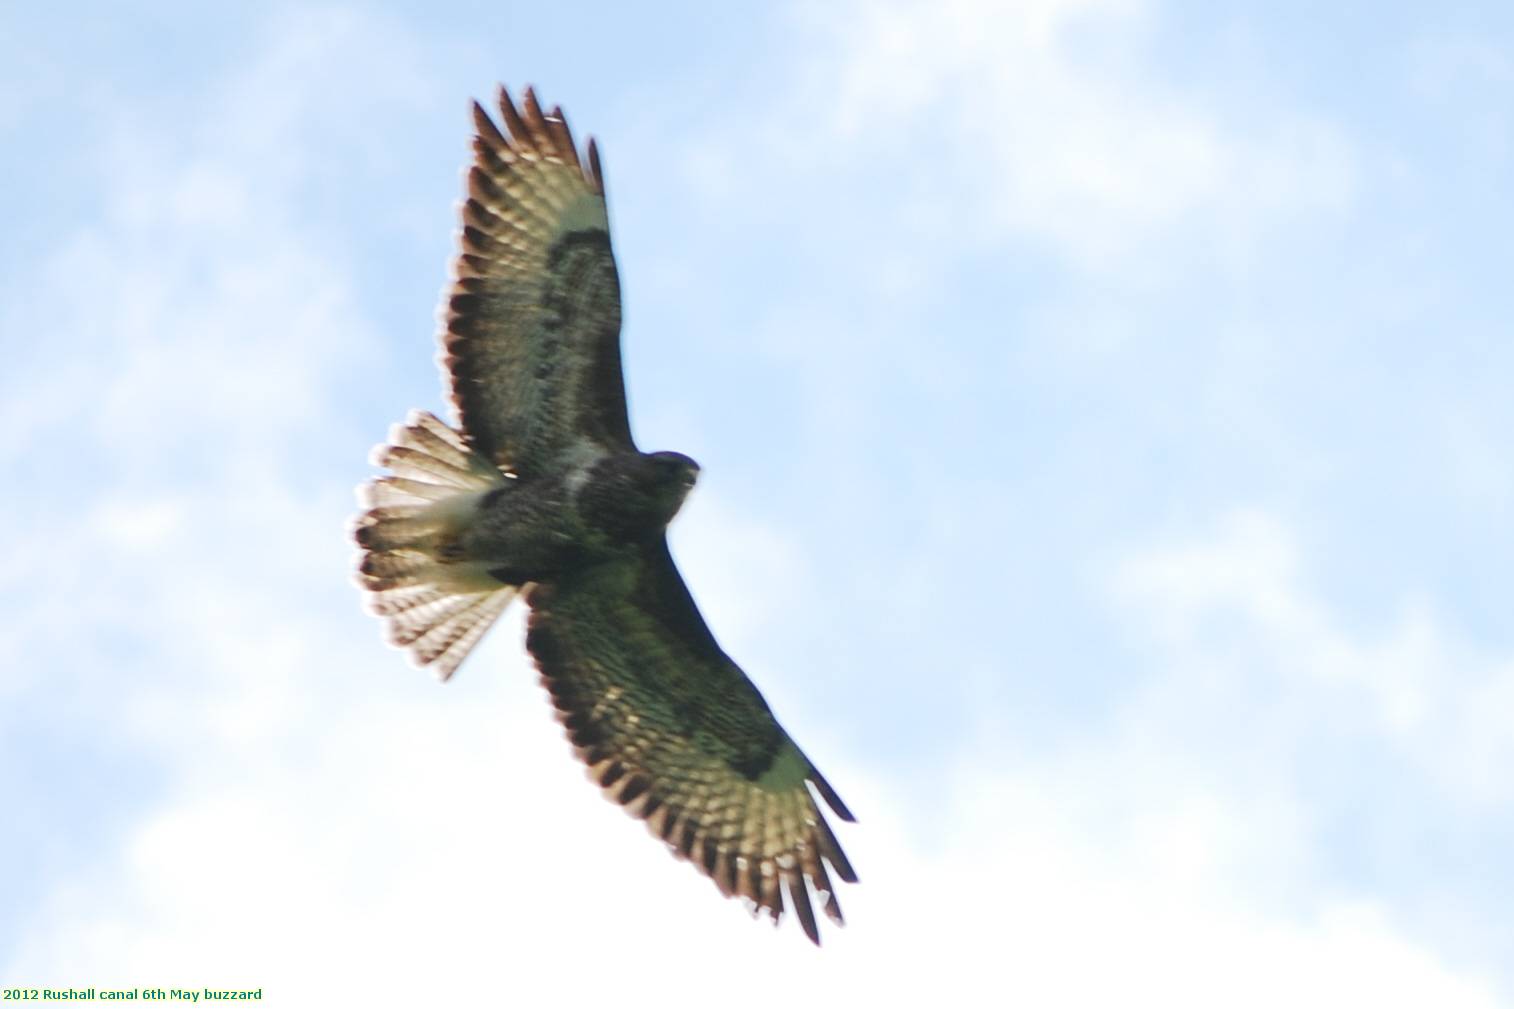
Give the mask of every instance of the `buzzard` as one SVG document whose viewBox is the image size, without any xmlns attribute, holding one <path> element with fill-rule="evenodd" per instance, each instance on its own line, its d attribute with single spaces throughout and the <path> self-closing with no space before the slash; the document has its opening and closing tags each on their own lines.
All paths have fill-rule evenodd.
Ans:
<svg viewBox="0 0 1514 1009">
<path fill-rule="evenodd" d="M 573 747 L 597 783 L 681 857 L 774 922 L 791 909 L 810 940 L 820 943 L 811 894 L 835 924 L 843 922 L 831 874 L 851 883 L 858 879 L 816 802 L 816 794 L 842 820 L 855 820 L 835 791 L 777 722 L 759 691 L 715 641 L 670 555 L 665 530 L 697 478 L 699 465 L 679 452 L 639 452 L 629 428 L 619 345 L 621 313 L 599 152 L 591 138 L 582 160 L 559 107 L 545 114 L 529 87 L 518 107 L 503 87 L 498 100 L 502 129 L 474 102 L 475 135 L 453 281 L 447 294 L 442 357 L 458 427 L 417 410 L 375 452 L 374 463 L 391 471 L 362 486 L 354 536 L 361 551 L 358 578 L 371 610 L 386 619 L 389 639 L 446 680 L 517 595 L 530 606 L 527 645 Z"/>
</svg>

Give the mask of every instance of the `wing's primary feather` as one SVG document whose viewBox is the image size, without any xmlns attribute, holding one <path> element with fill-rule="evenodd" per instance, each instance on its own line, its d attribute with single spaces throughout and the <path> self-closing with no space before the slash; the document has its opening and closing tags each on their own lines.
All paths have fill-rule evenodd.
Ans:
<svg viewBox="0 0 1514 1009">
<path fill-rule="evenodd" d="M 443 363 L 449 378 L 453 403 L 472 447 L 499 466 L 526 475 L 538 473 L 585 442 L 593 451 L 634 449 L 628 426 L 619 347 L 620 298 L 597 152 L 591 140 L 587 167 L 582 163 L 560 108 L 546 116 L 528 87 L 519 110 L 503 88 L 499 101 L 503 132 L 475 102 L 476 135 L 454 283 L 448 294 Z"/>
<path fill-rule="evenodd" d="M 824 912 L 839 924 L 843 920 L 826 864 L 845 882 L 858 879 L 808 788 L 811 783 L 840 818 L 854 819 L 841 800 L 777 723 L 757 689 L 714 640 L 681 579 L 662 537 L 636 554 L 533 591 L 528 644 L 574 747 L 608 795 L 648 822 L 653 833 L 711 877 L 723 894 L 742 896 L 777 920 L 788 903 L 812 941 L 820 941 L 809 892 L 819 894 Z"/>
</svg>

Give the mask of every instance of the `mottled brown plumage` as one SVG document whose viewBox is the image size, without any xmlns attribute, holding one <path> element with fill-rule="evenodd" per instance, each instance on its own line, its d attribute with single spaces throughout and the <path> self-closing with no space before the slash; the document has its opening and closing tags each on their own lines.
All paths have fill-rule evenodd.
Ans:
<svg viewBox="0 0 1514 1009">
<path fill-rule="evenodd" d="M 641 453 L 630 437 L 620 359 L 620 303 L 599 159 L 592 140 L 582 161 L 559 109 L 546 114 L 528 88 L 519 107 L 500 91 L 501 131 L 479 105 L 455 281 L 448 293 L 443 361 L 461 431 L 419 412 L 397 427 L 375 460 L 394 471 L 367 484 L 354 535 L 362 552 L 358 576 L 374 611 L 388 620 L 391 639 L 446 679 L 518 592 L 531 606 L 527 643 L 575 750 L 608 796 L 645 821 L 655 836 L 710 877 L 724 894 L 738 896 L 776 920 L 789 908 L 812 940 L 819 943 L 812 893 L 833 922 L 843 921 L 830 874 L 852 883 L 857 878 L 814 797 L 846 821 L 854 819 L 835 792 L 778 724 L 758 690 L 715 642 L 669 554 L 664 531 L 697 477 L 698 466 L 677 452 Z"/>
<path fill-rule="evenodd" d="M 444 360 L 453 402 L 470 443 L 487 458 L 522 475 L 542 473 L 556 467 L 565 451 L 584 438 L 608 450 L 634 450 L 628 425 L 619 349 L 620 299 L 598 157 L 591 141 L 588 169 L 581 165 L 565 121 L 559 115 L 547 119 L 529 88 L 518 113 L 508 93 L 501 88 L 500 107 L 510 135 L 506 139 L 476 102 L 473 108 L 477 128 L 455 280 L 447 302 Z"/>
</svg>

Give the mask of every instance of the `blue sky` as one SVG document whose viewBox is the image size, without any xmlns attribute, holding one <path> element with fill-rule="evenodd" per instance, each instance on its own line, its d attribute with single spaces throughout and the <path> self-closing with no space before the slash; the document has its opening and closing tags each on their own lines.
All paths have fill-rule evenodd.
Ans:
<svg viewBox="0 0 1514 1009">
<path fill-rule="evenodd" d="M 729 1002 L 768 1002 L 774 984 L 881 1001 L 1002 994 L 1016 1005 L 1514 1004 L 1514 619 L 1514 480 L 1510 261 L 1514 256 L 1514 16 L 1503 6 L 958 0 L 941 4 L 665 5 L 655 15 L 600 5 L 88 6 L 71 25 L 19 9 L 1 13 L 0 337 L 12 363 L 0 376 L 0 454 L 13 556 L 0 577 L 0 802 L 0 980 L 6 985 L 262 986 L 271 1002 L 551 999 L 569 977 L 584 1002 L 677 957 L 692 988 L 775 973 Z M 468 99 L 532 82 L 603 148 L 626 310 L 625 351 L 633 429 L 643 448 L 684 450 L 703 464 L 701 486 L 673 527 L 674 552 L 713 628 L 861 819 L 841 835 L 864 880 L 841 895 L 851 921 L 817 953 L 795 931 L 755 925 L 584 783 L 523 654 L 519 612 L 508 616 L 445 689 L 386 648 L 351 584 L 346 524 L 371 446 L 411 407 L 442 410 L 433 334 L 468 145 Z"/>
</svg>

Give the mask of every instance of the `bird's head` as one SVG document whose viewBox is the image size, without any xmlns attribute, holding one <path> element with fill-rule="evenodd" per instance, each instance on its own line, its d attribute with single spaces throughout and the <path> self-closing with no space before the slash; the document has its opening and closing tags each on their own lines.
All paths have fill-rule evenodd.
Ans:
<svg viewBox="0 0 1514 1009">
<path fill-rule="evenodd" d="M 696 484 L 700 468 L 696 462 L 687 456 L 676 452 L 665 451 L 650 454 L 644 457 L 647 466 L 646 473 L 650 486 L 651 495 L 657 503 L 659 513 L 665 514 L 664 522 L 670 521 L 677 512 L 688 494 Z"/>
<path fill-rule="evenodd" d="M 632 537 L 662 531 L 676 514 L 696 481 L 699 467 L 691 458 L 675 452 L 621 453 L 604 458 L 594 466 L 589 479 L 580 493 L 581 505 L 589 522 L 602 528 L 615 537 Z"/>
</svg>

